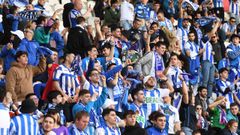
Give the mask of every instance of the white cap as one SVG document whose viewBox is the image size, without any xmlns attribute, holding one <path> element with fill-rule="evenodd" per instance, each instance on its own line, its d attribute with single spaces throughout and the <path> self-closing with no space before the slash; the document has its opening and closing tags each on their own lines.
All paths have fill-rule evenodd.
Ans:
<svg viewBox="0 0 240 135">
<path fill-rule="evenodd" d="M 16 35 L 22 40 L 24 38 L 24 34 L 21 30 L 17 30 L 15 31 L 11 31 L 12 34 Z"/>
<path fill-rule="evenodd" d="M 145 76 L 143 80 L 143 84 L 145 84 L 152 76 L 155 80 L 155 77 L 150 75 L 146 76 Z"/>
<path fill-rule="evenodd" d="M 104 104 L 102 106 L 103 109 L 105 109 L 109 107 L 111 105 L 116 105 L 117 103 L 118 102 L 114 102 L 114 101 L 110 99 L 106 99 Z"/>
</svg>

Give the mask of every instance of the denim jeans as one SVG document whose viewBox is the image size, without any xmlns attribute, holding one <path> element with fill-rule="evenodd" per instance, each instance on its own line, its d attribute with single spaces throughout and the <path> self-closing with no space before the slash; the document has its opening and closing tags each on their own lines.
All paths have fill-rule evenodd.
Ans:
<svg viewBox="0 0 240 135">
<path fill-rule="evenodd" d="M 182 127 L 182 129 L 185 134 L 186 135 L 192 135 L 193 130 L 188 127 Z"/>
<path fill-rule="evenodd" d="M 128 30 L 132 28 L 133 22 L 128 20 L 121 20 L 120 22 L 120 26 L 123 27 L 124 30 Z"/>
<path fill-rule="evenodd" d="M 205 88 L 206 86 L 208 90 L 208 97 L 211 97 L 212 95 L 212 91 L 214 82 L 214 78 L 215 68 L 214 64 L 213 64 L 207 60 L 206 60 L 202 62 L 202 84 Z"/>
</svg>

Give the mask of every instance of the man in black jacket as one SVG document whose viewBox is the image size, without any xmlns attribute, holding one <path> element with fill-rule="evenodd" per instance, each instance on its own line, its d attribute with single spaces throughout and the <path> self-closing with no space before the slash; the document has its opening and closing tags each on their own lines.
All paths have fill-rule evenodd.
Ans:
<svg viewBox="0 0 240 135">
<path fill-rule="evenodd" d="M 129 110 L 125 112 L 124 115 L 124 121 L 126 122 L 126 126 L 124 132 L 123 131 L 122 135 L 147 135 L 146 131 L 144 130 L 146 129 L 141 128 L 136 121 L 136 112 L 133 111 L 133 110 Z"/>
<path fill-rule="evenodd" d="M 84 25 L 85 25 L 85 19 L 82 17 L 77 17 L 77 26 L 73 28 L 71 28 L 69 32 L 67 44 L 65 49 L 66 49 L 65 51 L 73 53 L 76 55 L 80 55 L 82 58 L 86 57 L 87 52 L 87 48 L 90 46 L 90 42 Z"/>
</svg>

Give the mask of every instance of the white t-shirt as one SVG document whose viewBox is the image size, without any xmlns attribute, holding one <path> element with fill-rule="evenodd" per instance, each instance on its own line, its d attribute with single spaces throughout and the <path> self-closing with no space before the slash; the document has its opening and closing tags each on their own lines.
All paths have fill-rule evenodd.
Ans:
<svg viewBox="0 0 240 135">
<path fill-rule="evenodd" d="M 126 1 L 123 1 L 121 5 L 120 12 L 121 13 L 120 20 L 128 20 L 133 21 L 134 19 L 134 6 L 130 3 Z"/>
</svg>

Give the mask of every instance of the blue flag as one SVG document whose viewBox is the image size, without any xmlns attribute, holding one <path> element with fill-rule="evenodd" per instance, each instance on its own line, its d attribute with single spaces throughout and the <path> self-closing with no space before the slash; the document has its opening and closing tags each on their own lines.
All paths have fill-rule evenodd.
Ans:
<svg viewBox="0 0 240 135">
<path fill-rule="evenodd" d="M 203 17 L 195 21 L 198 23 L 199 23 L 200 27 L 201 25 L 202 27 L 207 25 L 211 23 L 217 19 L 216 17 Z"/>
<path fill-rule="evenodd" d="M 24 7 L 29 4 L 29 1 L 27 0 L 8 0 L 9 5 L 13 5 L 12 6 L 14 5 L 18 7 Z"/>
</svg>

